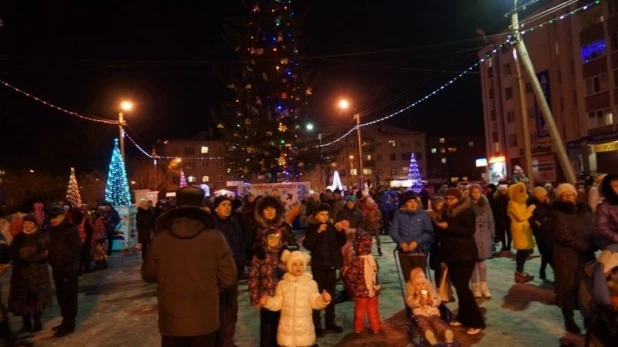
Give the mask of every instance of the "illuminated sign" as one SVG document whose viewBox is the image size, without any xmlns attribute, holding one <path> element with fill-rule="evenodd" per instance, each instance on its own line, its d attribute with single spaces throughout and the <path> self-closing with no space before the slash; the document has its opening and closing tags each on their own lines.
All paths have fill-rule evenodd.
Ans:
<svg viewBox="0 0 618 347">
<path fill-rule="evenodd" d="M 476 159 L 476 167 L 486 167 L 488 164 L 488 162 L 486 158 L 479 158 L 481 159 Z"/>
</svg>

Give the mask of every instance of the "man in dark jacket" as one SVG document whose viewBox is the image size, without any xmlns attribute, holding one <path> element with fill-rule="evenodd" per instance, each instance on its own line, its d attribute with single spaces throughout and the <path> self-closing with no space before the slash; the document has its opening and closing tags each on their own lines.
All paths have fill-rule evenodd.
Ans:
<svg viewBox="0 0 618 347">
<path fill-rule="evenodd" d="M 113 250 L 113 242 L 117 226 L 120 223 L 121 219 L 117 211 L 110 202 L 106 202 L 105 205 L 105 221 L 104 219 L 106 229 L 106 233 L 108 242 L 108 246 L 107 255 L 111 255 Z"/>
<path fill-rule="evenodd" d="M 343 208 L 336 214 L 335 222 L 340 222 L 346 219 L 349 223 L 349 229 L 363 229 L 365 222 L 365 218 L 361 210 L 357 206 L 356 201 L 356 197 L 353 195 L 348 195 L 345 199 L 345 204 Z"/>
<path fill-rule="evenodd" d="M 238 276 L 244 273 L 246 250 L 243 231 L 238 219 L 232 216 L 232 201 L 227 197 L 223 195 L 216 198 L 214 202 L 214 216 L 215 226 L 225 237 L 231 249 L 236 267 Z M 217 347 L 234 347 L 234 340 L 235 328 L 238 318 L 238 284 L 236 284 L 220 293 L 220 312 L 221 326 L 217 338 Z"/>
<path fill-rule="evenodd" d="M 211 215 L 199 207 L 204 206 L 204 191 L 198 187 L 186 186 L 177 191 L 177 208 L 165 212 L 156 222 L 156 231 L 141 269 L 142 279 L 150 283 L 158 282 L 159 328 L 162 338 L 162 347 L 183 345 L 215 347 L 216 331 L 220 328 L 219 311 L 219 291 L 236 285 L 237 271 L 230 249 L 224 236 L 214 228 L 214 221 Z"/>
<path fill-rule="evenodd" d="M 142 260 L 144 260 L 147 252 L 148 246 L 151 240 L 151 236 L 154 231 L 155 220 L 156 218 L 150 206 L 146 201 L 142 201 L 139 206 L 137 210 L 136 217 L 136 225 L 138 236 L 138 241 L 141 245 L 142 251 Z"/>
<path fill-rule="evenodd" d="M 60 307 L 63 319 L 62 324 L 54 328 L 55 332 L 54 337 L 61 337 L 72 333 L 75 328 L 75 319 L 77 314 L 78 304 L 78 277 L 81 247 L 82 247 L 77 227 L 66 220 L 64 210 L 58 207 L 54 207 L 49 213 L 50 226 L 48 230 L 49 231 L 50 241 L 48 251 L 48 262 L 51 266 L 53 271 L 53 277 L 56 289 L 57 300 Z"/>
<path fill-rule="evenodd" d="M 330 207 L 327 203 L 320 204 L 314 215 L 309 218 L 309 225 L 306 231 L 306 236 L 303 242 L 303 246 L 311 252 L 311 265 L 313 277 L 317 284 L 320 292 L 325 290 L 329 293 L 334 293 L 337 281 L 336 272 L 341 266 L 341 249 L 347 241 L 345 231 L 340 225 L 334 226 L 329 219 Z M 343 329 L 335 324 L 335 305 L 328 305 L 325 310 L 325 329 L 322 329 L 320 311 L 313 311 L 313 320 L 315 328 L 315 332 L 318 337 L 323 336 L 325 330 L 341 333 Z"/>
</svg>

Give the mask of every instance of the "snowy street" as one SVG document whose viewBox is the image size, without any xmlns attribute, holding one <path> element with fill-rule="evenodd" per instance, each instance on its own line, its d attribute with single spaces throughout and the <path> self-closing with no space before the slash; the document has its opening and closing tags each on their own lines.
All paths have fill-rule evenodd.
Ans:
<svg viewBox="0 0 618 347">
<path fill-rule="evenodd" d="M 43 314 L 44 330 L 31 337 L 36 346 L 160 346 L 160 337 L 157 326 L 156 286 L 143 283 L 140 277 L 141 255 L 126 256 L 116 255 L 111 258 L 109 269 L 82 276 L 80 280 L 78 325 L 75 333 L 59 340 L 52 338 L 51 328 L 60 323 L 58 308 L 54 297 L 54 307 Z M 528 284 L 514 284 L 513 279 L 514 262 L 510 257 L 491 259 L 488 264 L 488 275 L 493 298 L 479 301 L 487 323 L 487 329 L 475 337 L 465 336 L 463 328 L 455 328 L 457 340 L 464 346 L 557 346 L 561 340 L 568 339 L 576 344 L 583 343 L 583 339 L 572 335 L 566 336 L 562 326 L 562 320 L 559 309 L 552 305 L 553 292 L 549 286 L 536 279 Z M 344 333 L 336 335 L 330 333 L 318 340 L 320 347 L 335 346 L 406 346 L 406 321 L 392 253 L 394 245 L 387 236 L 383 236 L 385 251 L 384 256 L 376 257 L 381 267 L 380 276 L 383 289 L 380 299 L 380 309 L 383 321 L 383 334 L 375 336 L 368 333 L 358 336 L 352 332 L 353 302 L 348 302 L 336 305 L 337 323 L 344 327 Z M 242 281 L 239 302 L 239 322 L 237 326 L 236 343 L 239 347 L 249 347 L 258 346 L 259 317 L 257 312 L 250 307 L 247 295 L 246 281 Z M 526 264 L 526 270 L 533 275 L 538 275 L 539 258 L 535 257 Z M 9 275 L 2 277 L 3 301 L 8 297 Z M 12 316 L 12 326 L 16 331 L 21 326 L 21 319 Z M 451 309 L 455 309 L 456 303 L 450 303 Z M 547 277 L 552 278 L 553 274 L 550 270 Z"/>
</svg>

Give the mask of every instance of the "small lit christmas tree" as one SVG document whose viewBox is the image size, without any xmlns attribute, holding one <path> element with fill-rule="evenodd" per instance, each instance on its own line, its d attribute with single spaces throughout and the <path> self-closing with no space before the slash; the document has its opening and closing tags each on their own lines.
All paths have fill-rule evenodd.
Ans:
<svg viewBox="0 0 618 347">
<path fill-rule="evenodd" d="M 180 188 L 187 186 L 187 181 L 185 176 L 184 171 L 181 170 L 181 173 L 179 185 Z"/>
<path fill-rule="evenodd" d="M 105 191 L 105 200 L 117 206 L 126 206 L 131 204 L 131 198 L 128 181 L 126 173 L 124 161 L 120 152 L 118 145 L 118 139 L 115 139 L 107 180 Z"/>
<path fill-rule="evenodd" d="M 77 180 L 75 175 L 75 171 L 73 167 L 71 167 L 70 177 L 67 190 L 66 197 L 68 201 L 72 206 L 77 207 L 81 206 L 82 203 L 78 185 Z"/>
<path fill-rule="evenodd" d="M 343 189 L 343 188 L 340 177 L 338 171 L 335 170 L 333 176 L 333 185 L 332 183 L 333 189 L 338 189 L 342 191 Z"/>
<path fill-rule="evenodd" d="M 423 187 L 422 180 L 418 164 L 416 160 L 415 153 L 412 151 L 411 155 L 408 173 L 408 179 L 412 182 L 410 189 L 417 193 L 421 192 Z"/>
</svg>

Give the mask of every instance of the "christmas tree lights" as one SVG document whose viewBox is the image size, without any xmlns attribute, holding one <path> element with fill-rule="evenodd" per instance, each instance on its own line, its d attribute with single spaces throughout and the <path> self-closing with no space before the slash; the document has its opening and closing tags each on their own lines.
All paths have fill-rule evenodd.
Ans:
<svg viewBox="0 0 618 347">
<path fill-rule="evenodd" d="M 341 191 L 343 191 L 343 187 L 341 181 L 338 171 L 335 170 L 333 176 L 333 185 L 332 183 L 333 189 L 338 189 Z"/>
<path fill-rule="evenodd" d="M 181 170 L 179 185 L 180 188 L 187 186 L 187 181 L 185 176 L 184 171 Z"/>
<path fill-rule="evenodd" d="M 66 197 L 71 206 L 75 207 L 79 207 L 82 203 L 78 185 L 77 180 L 75 175 L 75 171 L 73 167 L 71 167 L 70 177 L 67 190 Z"/>
<path fill-rule="evenodd" d="M 107 180 L 105 191 L 105 200 L 116 206 L 127 206 L 131 204 L 131 198 L 128 181 L 126 173 L 124 161 L 120 152 L 118 145 L 118 139 L 115 139 Z"/>
<path fill-rule="evenodd" d="M 421 192 L 423 187 L 422 180 L 418 164 L 416 160 L 415 153 L 412 151 L 411 155 L 408 173 L 408 178 L 411 182 L 410 190 L 411 190 L 417 193 Z"/>
</svg>

